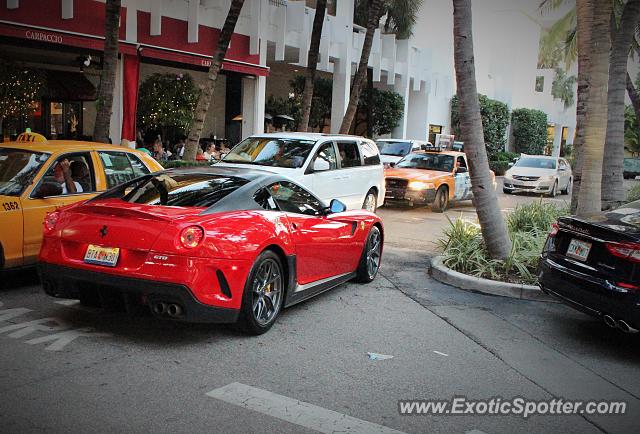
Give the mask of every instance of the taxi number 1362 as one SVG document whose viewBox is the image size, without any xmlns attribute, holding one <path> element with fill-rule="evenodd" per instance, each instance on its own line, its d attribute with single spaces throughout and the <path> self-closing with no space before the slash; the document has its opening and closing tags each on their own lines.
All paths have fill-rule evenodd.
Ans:
<svg viewBox="0 0 640 434">
<path fill-rule="evenodd" d="M 3 203 L 2 204 L 2 208 L 3 207 L 5 211 L 18 210 L 19 208 L 18 203 L 16 202 L 5 202 Z"/>
</svg>

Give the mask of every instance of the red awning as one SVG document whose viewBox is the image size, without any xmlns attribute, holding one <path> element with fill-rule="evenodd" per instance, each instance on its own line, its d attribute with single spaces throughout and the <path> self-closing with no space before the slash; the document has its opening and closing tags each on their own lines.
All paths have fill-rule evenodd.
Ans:
<svg viewBox="0 0 640 434">
<path fill-rule="evenodd" d="M 209 68 L 212 58 L 198 55 L 166 50 L 155 48 L 142 46 L 141 57 L 160 59 L 173 62 L 190 64 Z M 264 66 L 257 65 L 229 60 L 225 60 L 221 69 L 228 71 L 257 76 L 269 76 L 269 68 Z"/>
</svg>

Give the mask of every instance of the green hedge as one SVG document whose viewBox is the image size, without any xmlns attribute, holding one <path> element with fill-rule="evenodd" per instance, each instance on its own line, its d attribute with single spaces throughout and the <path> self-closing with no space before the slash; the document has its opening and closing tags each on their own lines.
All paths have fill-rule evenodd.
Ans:
<svg viewBox="0 0 640 434">
<path fill-rule="evenodd" d="M 166 169 L 173 168 L 185 168 L 194 167 L 211 166 L 211 163 L 207 161 L 196 161 L 174 160 L 168 160 L 170 161 L 161 162 L 162 166 Z"/>
<path fill-rule="evenodd" d="M 509 161 L 502 161 L 490 160 L 489 163 L 490 169 L 494 172 L 496 176 L 503 176 L 505 173 L 509 168 Z"/>
<path fill-rule="evenodd" d="M 517 152 L 535 155 L 543 154 L 547 141 L 547 114 L 539 110 L 521 108 L 513 111 L 512 116 L 512 132 L 514 139 L 514 147 Z"/>
<path fill-rule="evenodd" d="M 494 159 L 493 156 L 504 149 L 506 142 L 506 133 L 509 122 L 509 110 L 507 105 L 499 101 L 491 99 L 484 95 L 478 94 L 484 134 L 485 145 L 490 159 Z M 453 133 L 459 140 L 466 141 L 461 132 L 459 114 L 459 101 L 457 96 L 452 97 L 451 116 L 451 120 Z"/>
</svg>

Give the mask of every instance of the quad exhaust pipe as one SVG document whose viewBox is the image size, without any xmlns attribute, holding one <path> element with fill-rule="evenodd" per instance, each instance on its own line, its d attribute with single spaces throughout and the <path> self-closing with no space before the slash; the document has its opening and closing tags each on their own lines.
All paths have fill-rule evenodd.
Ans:
<svg viewBox="0 0 640 434">
<path fill-rule="evenodd" d="M 639 330 L 631 326 L 625 321 L 621 319 L 616 320 L 611 316 L 606 313 L 603 317 L 603 320 L 606 325 L 611 328 L 617 328 L 626 333 L 630 334 L 634 334 L 639 332 Z"/>
<path fill-rule="evenodd" d="M 179 305 L 175 304 L 169 304 L 167 308 L 167 314 L 171 317 L 175 317 L 173 318 L 180 316 L 182 313 L 182 309 Z"/>
</svg>

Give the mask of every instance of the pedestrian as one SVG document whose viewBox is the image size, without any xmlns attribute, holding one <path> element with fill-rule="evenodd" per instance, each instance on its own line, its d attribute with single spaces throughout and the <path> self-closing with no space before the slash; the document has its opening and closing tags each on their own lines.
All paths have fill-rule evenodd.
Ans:
<svg viewBox="0 0 640 434">
<path fill-rule="evenodd" d="M 168 154 L 163 147 L 160 138 L 159 138 L 157 139 L 156 139 L 153 145 L 153 150 L 152 154 L 153 158 L 160 162 L 165 161 L 167 161 L 169 156 Z"/>
<path fill-rule="evenodd" d="M 185 139 L 183 138 L 182 137 L 176 145 L 174 151 L 174 158 L 177 160 L 182 160 L 184 155 L 185 143 Z"/>
</svg>

